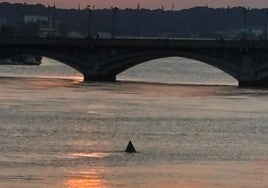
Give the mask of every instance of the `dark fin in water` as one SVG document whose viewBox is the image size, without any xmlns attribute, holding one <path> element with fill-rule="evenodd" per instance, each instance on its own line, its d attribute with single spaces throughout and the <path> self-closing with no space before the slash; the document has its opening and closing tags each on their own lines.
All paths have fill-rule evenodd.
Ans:
<svg viewBox="0 0 268 188">
<path fill-rule="evenodd" d="M 134 146 L 131 141 L 129 141 L 128 145 L 125 151 L 125 152 L 130 153 L 136 153 L 136 150 Z"/>
</svg>

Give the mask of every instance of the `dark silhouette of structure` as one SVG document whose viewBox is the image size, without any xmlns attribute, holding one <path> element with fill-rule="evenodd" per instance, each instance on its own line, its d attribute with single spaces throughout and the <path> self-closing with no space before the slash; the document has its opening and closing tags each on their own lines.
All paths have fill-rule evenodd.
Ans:
<svg viewBox="0 0 268 188">
<path fill-rule="evenodd" d="M 243 37 L 243 31 L 247 30 L 246 35 L 247 39 L 265 39 L 265 15 L 268 9 L 247 9 L 245 13 L 244 7 L 222 8 L 210 8 L 206 6 L 180 10 L 161 10 L 163 9 L 150 10 L 141 8 L 133 9 L 93 9 L 92 5 L 89 10 L 85 7 L 76 9 L 58 9 L 54 6 L 48 7 L 38 4 L 37 5 L 0 3 L 0 18 L 6 20 L 6 24 L 19 30 L 23 25 L 24 16 L 40 16 L 49 17 L 49 22 L 53 29 L 57 29 L 58 25 L 66 25 L 71 31 L 75 31 L 86 37 L 89 31 L 93 36 L 99 33 L 110 33 L 112 36 L 114 31 L 116 36 L 137 37 L 137 36 L 150 37 L 176 37 L 185 38 L 189 37 L 210 38 L 230 38 Z M 246 20 L 246 25 L 244 24 Z M 90 29 L 88 28 L 90 24 Z"/>
<path fill-rule="evenodd" d="M 129 142 L 125 151 L 125 152 L 130 153 L 136 153 L 137 152 L 134 146 L 130 140 Z"/>
<path fill-rule="evenodd" d="M 239 82 L 239 86 L 250 87 L 264 87 L 268 86 L 268 41 L 226 40 L 215 40 L 201 39 L 197 40 L 139 39 L 100 39 L 96 38 L 82 39 L 51 39 L 4 39 L 0 40 L 0 58 L 5 58 L 16 55 L 25 54 L 29 54 L 43 56 L 57 60 L 77 70 L 83 74 L 85 81 L 116 81 L 116 76 L 127 69 L 150 60 L 167 57 L 177 56 L 197 60 L 213 66 L 221 70 L 235 78 Z"/>
</svg>

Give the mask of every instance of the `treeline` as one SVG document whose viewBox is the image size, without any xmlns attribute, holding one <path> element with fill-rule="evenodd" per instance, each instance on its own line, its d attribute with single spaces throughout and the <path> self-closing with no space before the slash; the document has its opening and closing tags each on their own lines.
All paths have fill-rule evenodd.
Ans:
<svg viewBox="0 0 268 188">
<path fill-rule="evenodd" d="M 0 3 L 0 18 L 3 18 L 7 20 L 7 25 L 13 26 L 22 23 L 23 19 L 23 16 L 28 15 L 48 16 L 53 15 L 54 19 L 59 20 L 63 25 L 68 26 L 69 29 L 80 33 L 85 36 L 88 31 L 88 23 L 90 18 L 90 33 L 94 34 L 99 33 L 111 33 L 114 26 L 113 18 L 115 18 L 115 31 L 117 36 L 160 37 L 205 37 L 207 38 L 214 37 L 232 38 L 240 36 L 246 26 L 248 36 L 263 38 L 264 34 L 263 33 L 268 9 L 252 9 L 246 10 L 242 7 L 228 8 L 220 8 L 198 7 L 178 11 L 164 10 L 159 9 L 155 10 L 141 9 L 127 9 L 114 11 L 109 9 L 100 9 L 88 11 L 87 9 L 78 10 L 74 9 L 58 9 L 41 5 L 12 4 L 6 3 Z M 246 25 L 244 24 L 244 20 L 246 20 Z"/>
<path fill-rule="evenodd" d="M 35 38 L 39 37 L 39 33 L 40 25 L 37 23 L 25 23 L 27 24 L 23 24 L 21 27 L 17 27 L 9 25 L 3 25 L 0 30 L 0 37 L 3 38 L 21 37 L 26 37 Z"/>
</svg>

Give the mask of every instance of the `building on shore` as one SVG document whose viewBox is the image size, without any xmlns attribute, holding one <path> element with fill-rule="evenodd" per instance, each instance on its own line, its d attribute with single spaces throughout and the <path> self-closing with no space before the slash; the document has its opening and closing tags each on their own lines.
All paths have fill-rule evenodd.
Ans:
<svg viewBox="0 0 268 188">
<path fill-rule="evenodd" d="M 5 19 L 1 18 L 0 19 L 0 27 L 1 29 L 3 25 L 6 25 L 7 21 Z"/>
</svg>

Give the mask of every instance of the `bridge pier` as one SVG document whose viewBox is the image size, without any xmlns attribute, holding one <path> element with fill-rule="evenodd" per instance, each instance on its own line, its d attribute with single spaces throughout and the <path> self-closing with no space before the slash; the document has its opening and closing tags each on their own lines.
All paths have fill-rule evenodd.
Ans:
<svg viewBox="0 0 268 188">
<path fill-rule="evenodd" d="M 84 81 L 87 82 L 115 82 L 116 80 L 116 75 L 90 75 L 84 74 Z"/>
<path fill-rule="evenodd" d="M 267 88 L 268 86 L 268 80 L 266 79 L 263 80 L 255 81 L 256 80 L 252 81 L 239 81 L 239 87 L 244 88 Z"/>
</svg>

